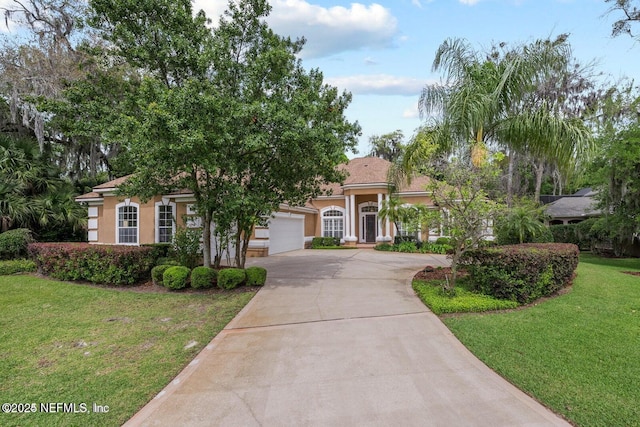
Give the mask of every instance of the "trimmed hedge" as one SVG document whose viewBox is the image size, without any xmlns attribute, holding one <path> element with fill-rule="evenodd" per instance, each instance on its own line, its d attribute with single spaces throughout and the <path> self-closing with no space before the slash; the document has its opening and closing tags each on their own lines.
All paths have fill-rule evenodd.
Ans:
<svg viewBox="0 0 640 427">
<path fill-rule="evenodd" d="M 572 244 L 542 244 L 530 243 L 525 244 L 476 249 L 466 253 L 462 262 L 466 265 L 473 283 L 480 292 L 502 299 L 512 300 L 521 303 L 528 303 L 538 298 L 552 294 L 570 284 L 578 263 L 579 250 L 577 246 Z"/>
<path fill-rule="evenodd" d="M 226 268 L 218 271 L 218 287 L 229 290 L 235 288 L 246 280 L 246 273 L 244 269 L 234 268 Z"/>
<path fill-rule="evenodd" d="M 175 266 L 175 264 L 161 264 L 163 265 L 158 265 L 152 268 L 151 273 L 152 282 L 157 285 L 162 286 L 163 286 L 163 276 L 165 271 L 170 267 Z"/>
<path fill-rule="evenodd" d="M 263 286 L 266 282 L 267 275 L 267 271 L 264 267 L 252 266 L 245 269 L 246 275 L 246 279 L 247 285 L 252 286 Z"/>
<path fill-rule="evenodd" d="M 12 260 L 0 261 L 0 275 L 10 275 L 18 273 L 29 272 L 36 272 L 36 266 L 35 262 L 31 260 L 22 259 L 20 260 Z"/>
<path fill-rule="evenodd" d="M 167 288 L 177 290 L 187 287 L 189 275 L 191 271 L 188 267 L 182 266 L 171 266 L 166 269 L 163 275 L 163 285 Z"/>
<path fill-rule="evenodd" d="M 149 247 L 125 246 L 92 245 L 85 243 L 33 243 L 28 246 L 29 256 L 34 260 L 40 273 L 61 280 L 83 280 L 95 283 L 118 285 L 129 285 L 148 278 L 154 262 L 153 257 L 153 249 Z"/>
<path fill-rule="evenodd" d="M 156 261 L 156 265 L 164 264 L 158 260 L 169 257 L 172 247 L 171 243 L 152 243 L 150 244 L 141 244 L 140 246 L 144 247 L 148 247 L 152 248 L 152 258 Z"/>
<path fill-rule="evenodd" d="M 572 243 L 578 245 L 581 250 L 591 250 L 592 244 L 598 240 L 597 233 L 592 231 L 592 229 L 597 220 L 596 218 L 591 218 L 576 224 L 560 225 L 554 225 L 550 226 L 550 231 L 552 232 L 555 242 L 560 243 Z"/>
<path fill-rule="evenodd" d="M 213 287 L 217 279 L 218 273 L 215 269 L 209 267 L 199 266 L 193 269 L 191 273 L 191 288 L 208 288 Z"/>
<path fill-rule="evenodd" d="M 20 228 L 22 229 L 13 229 L 0 234 L 0 259 L 14 259 L 23 258 L 28 255 L 28 245 L 34 241 L 31 231 L 28 229 Z"/>
</svg>

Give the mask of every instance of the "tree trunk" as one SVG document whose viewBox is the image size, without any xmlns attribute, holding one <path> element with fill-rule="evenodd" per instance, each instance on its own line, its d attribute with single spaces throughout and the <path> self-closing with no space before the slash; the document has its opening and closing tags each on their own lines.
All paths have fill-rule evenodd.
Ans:
<svg viewBox="0 0 640 427">
<path fill-rule="evenodd" d="M 508 208 L 512 206 L 513 194 L 513 179 L 514 171 L 515 155 L 513 151 L 514 150 L 510 150 L 508 154 L 509 160 L 507 178 L 507 198 L 506 200 Z"/>
<path fill-rule="evenodd" d="M 539 203 L 540 199 L 541 187 L 544 171 L 545 162 L 542 160 L 540 160 L 535 169 L 536 177 L 536 184 L 535 188 L 534 201 Z"/>
<path fill-rule="evenodd" d="M 206 267 L 211 267 L 211 226 L 212 216 L 210 212 L 206 212 L 203 219 L 203 234 L 202 238 L 203 242 L 203 265 Z"/>
</svg>

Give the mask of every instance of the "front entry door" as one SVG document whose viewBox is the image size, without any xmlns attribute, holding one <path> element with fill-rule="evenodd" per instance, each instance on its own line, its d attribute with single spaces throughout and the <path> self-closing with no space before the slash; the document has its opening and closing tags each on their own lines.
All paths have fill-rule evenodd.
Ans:
<svg viewBox="0 0 640 427">
<path fill-rule="evenodd" d="M 365 240 L 366 243 L 376 243 L 377 225 L 377 214 L 365 214 L 363 218 L 363 224 Z"/>
</svg>

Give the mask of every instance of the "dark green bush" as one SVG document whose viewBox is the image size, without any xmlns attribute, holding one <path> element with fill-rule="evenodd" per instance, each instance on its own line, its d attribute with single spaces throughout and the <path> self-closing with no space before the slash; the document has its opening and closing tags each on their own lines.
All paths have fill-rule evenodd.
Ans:
<svg viewBox="0 0 640 427">
<path fill-rule="evenodd" d="M 393 245 L 392 245 L 388 243 L 380 243 L 375 246 L 374 249 L 380 251 L 393 251 L 394 249 Z"/>
<path fill-rule="evenodd" d="M 26 257 L 28 252 L 28 245 L 34 241 L 30 230 L 22 228 L 23 229 L 18 229 L 10 230 L 0 234 L 0 259 L 17 259 Z"/>
<path fill-rule="evenodd" d="M 193 268 L 198 265 L 198 263 L 202 261 L 202 249 L 200 241 L 202 235 L 201 231 L 192 229 L 178 229 L 175 234 L 172 246 L 172 250 L 180 264 L 189 268 Z"/>
<path fill-rule="evenodd" d="M 173 246 L 169 243 L 153 243 L 151 244 L 141 244 L 140 246 L 146 247 L 150 247 L 152 250 L 151 256 L 152 256 L 157 266 L 165 263 L 159 261 L 168 257 Z"/>
<path fill-rule="evenodd" d="M 555 242 L 560 243 L 572 243 L 578 245 L 581 250 L 590 250 L 594 242 L 598 240 L 596 233 L 592 231 L 593 225 L 597 222 L 597 218 L 591 218 L 576 224 L 560 225 L 554 225 L 550 226 L 550 231 L 552 232 Z"/>
<path fill-rule="evenodd" d="M 405 236 L 400 235 L 396 235 L 395 237 L 394 235 L 394 245 L 399 245 L 405 242 L 412 242 L 416 244 L 418 243 L 418 240 L 416 236 L 412 235 L 403 235 Z"/>
<path fill-rule="evenodd" d="M 178 290 L 187 287 L 188 283 L 189 274 L 191 270 L 184 266 L 171 266 L 165 270 L 163 276 L 163 285 L 167 288 L 174 290 Z"/>
<path fill-rule="evenodd" d="M 442 245 L 451 245 L 451 239 L 448 237 L 440 237 L 436 239 L 435 244 Z"/>
<path fill-rule="evenodd" d="M 340 246 L 340 238 L 334 237 L 314 237 L 312 240 L 311 244 L 311 248 L 316 249 L 324 247 L 339 246 Z"/>
<path fill-rule="evenodd" d="M 549 295 L 569 285 L 571 281 L 578 262 L 579 251 L 577 246 L 572 244 L 524 244 L 476 249 L 466 253 L 462 261 L 469 271 L 471 279 L 475 286 L 481 292 L 502 299 L 507 299 L 523 303 L 527 303 L 543 296 Z"/>
<path fill-rule="evenodd" d="M 519 238 L 516 232 L 512 229 L 508 227 L 502 227 L 498 222 L 496 229 L 496 242 L 500 245 L 512 245 L 519 244 Z M 524 233 L 524 243 L 554 243 L 554 237 L 549 227 L 545 226 L 541 226 L 537 234 L 533 234 L 529 232 Z"/>
<path fill-rule="evenodd" d="M 211 267 L 198 266 L 193 269 L 191 273 L 191 288 L 208 288 L 212 287 L 215 283 L 217 278 L 217 271 Z"/>
<path fill-rule="evenodd" d="M 397 246 L 397 250 L 398 252 L 409 253 L 413 253 L 417 252 L 418 249 L 416 243 L 411 241 L 404 241 L 396 245 Z"/>
<path fill-rule="evenodd" d="M 176 265 L 174 264 L 164 264 L 153 267 L 151 271 L 152 282 L 157 285 L 162 286 L 163 286 L 163 277 L 164 273 L 169 267 L 174 266 Z"/>
<path fill-rule="evenodd" d="M 252 266 L 245 269 L 247 285 L 252 286 L 262 286 L 266 283 L 267 271 L 265 268 L 256 266 Z"/>
<path fill-rule="evenodd" d="M 102 283 L 116 285 L 132 284 L 142 280 L 147 280 L 153 265 L 152 248 L 146 247 L 128 246 L 92 245 L 85 243 L 33 243 L 28 246 L 29 257 L 35 261 L 39 272 L 60 280 L 84 280 L 96 283 Z"/>
<path fill-rule="evenodd" d="M 36 265 L 34 261 L 25 259 L 21 259 L 19 260 L 12 260 L 0 261 L 0 275 L 8 275 L 25 272 L 36 272 Z"/>
<path fill-rule="evenodd" d="M 229 290 L 236 287 L 244 282 L 246 278 L 246 274 L 244 269 L 234 268 L 226 268 L 218 271 L 218 287 Z"/>
</svg>

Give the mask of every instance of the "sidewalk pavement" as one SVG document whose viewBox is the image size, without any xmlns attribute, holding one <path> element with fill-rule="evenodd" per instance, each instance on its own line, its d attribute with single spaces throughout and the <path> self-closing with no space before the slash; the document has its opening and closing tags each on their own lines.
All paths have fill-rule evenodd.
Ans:
<svg viewBox="0 0 640 427">
<path fill-rule="evenodd" d="M 267 283 L 233 321 L 161 392 L 124 426 L 504 426 L 570 426 L 565 421 L 510 384 L 475 358 L 415 296 L 410 285 L 413 274 L 427 265 L 448 265 L 446 257 L 435 255 L 384 253 L 367 250 L 304 250 L 249 261 L 250 265 L 261 265 L 268 269 Z"/>
</svg>

